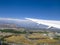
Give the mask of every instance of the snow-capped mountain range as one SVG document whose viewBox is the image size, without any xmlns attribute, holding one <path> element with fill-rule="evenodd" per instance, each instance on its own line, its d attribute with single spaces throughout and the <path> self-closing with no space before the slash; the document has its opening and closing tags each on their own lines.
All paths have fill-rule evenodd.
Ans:
<svg viewBox="0 0 60 45">
<path fill-rule="evenodd" d="M 45 25 L 41 25 L 43 24 L 38 25 L 38 24 L 32 21 L 24 19 L 18 19 L 6 18 L 0 18 L 0 24 L 15 24 L 17 26 L 28 28 L 47 28 L 47 26 Z"/>
<path fill-rule="evenodd" d="M 17 27 L 22 27 L 30 29 L 47 29 L 49 27 L 47 26 L 42 24 L 38 25 L 38 24 L 30 20 L 24 19 L 18 19 L 6 18 L 0 18 L 0 24 L 15 24 Z M 52 29 L 56 31 L 60 30 L 60 29 L 55 28 L 52 28 L 48 30 L 52 30 Z M 0 26 L 1 26 L 2 25 L 0 25 Z"/>
</svg>

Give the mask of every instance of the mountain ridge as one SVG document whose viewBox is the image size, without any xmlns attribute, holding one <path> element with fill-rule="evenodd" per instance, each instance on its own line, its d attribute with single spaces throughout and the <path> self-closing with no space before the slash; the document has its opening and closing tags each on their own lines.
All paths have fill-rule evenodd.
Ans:
<svg viewBox="0 0 60 45">
<path fill-rule="evenodd" d="M 60 29 L 55 28 L 47 29 L 49 27 L 47 26 L 42 24 L 38 25 L 38 24 L 32 21 L 28 20 L 22 20 L 16 21 L 18 20 L 14 21 L 16 20 L 12 21 L 14 20 L 1 20 L 0 18 L 0 24 L 5 24 L 3 25 L 7 24 L 6 25 L 8 24 L 11 25 L 11 24 L 16 26 L 14 27 L 21 27 L 29 29 L 36 29 L 48 30 L 52 30 L 53 32 L 53 30 L 57 31 L 60 30 Z M 1 28 L 1 25 L 0 26 Z"/>
</svg>

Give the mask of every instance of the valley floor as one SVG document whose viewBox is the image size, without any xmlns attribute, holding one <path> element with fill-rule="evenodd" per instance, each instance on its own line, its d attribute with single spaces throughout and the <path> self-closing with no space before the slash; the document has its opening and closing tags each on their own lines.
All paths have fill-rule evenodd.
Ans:
<svg viewBox="0 0 60 45">
<path fill-rule="evenodd" d="M 4 31 L 0 30 L 0 44 L 3 45 L 60 45 L 60 35 L 59 35 L 55 32 L 43 32 L 45 31 L 39 32 L 28 32 L 24 31 L 22 32 L 14 30 L 13 32 L 13 30 L 7 31 L 5 28 L 5 31 L 3 30 Z"/>
</svg>

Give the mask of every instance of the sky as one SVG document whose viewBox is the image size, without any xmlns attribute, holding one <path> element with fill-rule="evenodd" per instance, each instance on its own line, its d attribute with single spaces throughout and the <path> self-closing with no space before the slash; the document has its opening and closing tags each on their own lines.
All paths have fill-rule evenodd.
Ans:
<svg viewBox="0 0 60 45">
<path fill-rule="evenodd" d="M 54 20 L 60 20 L 60 0 L 0 0 L 0 17 L 3 18 L 19 18 L 17 19 L 23 18 L 21 19 L 26 18 L 34 18 L 41 19 Z"/>
</svg>

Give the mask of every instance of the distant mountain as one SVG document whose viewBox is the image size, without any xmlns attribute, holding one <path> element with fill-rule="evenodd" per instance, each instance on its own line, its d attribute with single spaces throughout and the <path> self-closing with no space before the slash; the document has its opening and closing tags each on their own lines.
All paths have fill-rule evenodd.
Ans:
<svg viewBox="0 0 60 45">
<path fill-rule="evenodd" d="M 38 24 L 32 21 L 28 20 L 21 20 L 17 21 L 13 20 L 0 20 L 0 28 L 3 27 L 3 28 L 6 27 L 14 28 L 14 26 L 17 27 L 21 27 L 29 29 L 37 29 L 41 30 L 39 29 L 45 30 L 58 31 L 60 30 L 60 29 L 54 28 L 48 29 L 47 30 L 48 26 L 42 24 L 38 25 Z"/>
<path fill-rule="evenodd" d="M 25 20 L 17 21 L 13 21 L 9 20 L 11 21 L 7 20 L 0 20 L 0 24 L 15 24 L 17 26 L 27 28 L 47 28 L 47 26 L 40 24 L 39 26 L 38 24 L 34 22 L 29 20 Z"/>
</svg>

